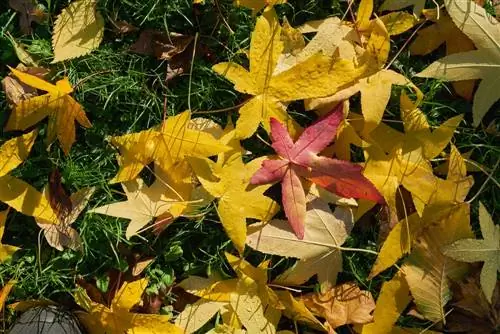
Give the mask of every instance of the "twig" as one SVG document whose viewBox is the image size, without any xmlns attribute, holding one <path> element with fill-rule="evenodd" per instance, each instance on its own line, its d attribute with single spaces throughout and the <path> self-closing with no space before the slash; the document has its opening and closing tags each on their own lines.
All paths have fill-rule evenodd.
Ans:
<svg viewBox="0 0 500 334">
<path fill-rule="evenodd" d="M 198 39 L 199 33 L 197 32 L 194 39 L 194 43 L 193 50 L 190 67 L 190 76 L 188 90 L 188 109 L 191 110 L 191 101 L 192 81 L 192 77 L 194 65 L 194 61 L 196 53 Z"/>
</svg>

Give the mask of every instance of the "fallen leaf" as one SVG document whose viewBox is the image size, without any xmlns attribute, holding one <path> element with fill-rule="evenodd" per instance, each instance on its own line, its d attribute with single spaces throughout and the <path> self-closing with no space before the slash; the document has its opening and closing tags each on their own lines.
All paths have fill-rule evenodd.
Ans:
<svg viewBox="0 0 500 334">
<path fill-rule="evenodd" d="M 79 319 L 87 330 L 92 334 L 119 333 L 175 333 L 184 333 L 180 328 L 169 322 L 169 317 L 165 315 L 131 313 L 130 309 L 141 301 L 141 297 L 148 284 L 147 278 L 132 282 L 125 282 L 115 295 L 109 307 L 95 302 L 91 300 L 83 289 L 78 289 L 74 296 L 76 303 L 85 310 L 76 312 Z"/>
<path fill-rule="evenodd" d="M 315 314 L 326 319 L 329 326 L 332 329 L 348 324 L 365 324 L 373 321 L 372 311 L 375 309 L 375 303 L 370 292 L 361 290 L 358 286 L 353 283 L 345 283 L 334 287 L 325 292 L 307 294 L 301 298 L 306 306 Z"/>
<path fill-rule="evenodd" d="M 301 298 L 295 298 L 290 292 L 286 290 L 276 292 L 280 300 L 284 307 L 283 314 L 291 320 L 304 323 L 311 327 L 319 330 L 326 331 L 325 327 L 311 312 L 307 307 L 303 299 Z"/>
<path fill-rule="evenodd" d="M 356 67 L 351 60 L 340 59 L 332 62 L 331 57 L 317 53 L 306 60 L 276 75 L 273 74 L 283 48 L 283 44 L 280 40 L 281 36 L 281 29 L 274 10 L 269 10 L 259 17 L 252 35 L 249 55 L 250 61 L 250 71 L 235 63 L 220 63 L 213 66 L 214 71 L 224 76 L 235 85 L 235 90 L 252 96 L 239 110 L 240 116 L 236 124 L 237 137 L 241 139 L 250 137 L 257 129 L 261 122 L 266 131 L 270 130 L 270 119 L 274 118 L 286 124 L 289 131 L 294 134 L 300 130 L 299 125 L 286 113 L 286 104 L 291 101 L 332 95 L 341 88 L 354 82 L 361 77 L 369 74 L 372 70 L 368 63 Z"/>
<path fill-rule="evenodd" d="M 324 289 L 335 285 L 338 273 L 342 270 L 342 256 L 339 248 L 346 240 L 354 225 L 352 210 L 339 206 L 332 212 L 327 203 L 317 198 L 308 203 L 304 236 L 302 240 L 296 238 L 287 221 L 279 220 L 273 220 L 268 223 L 250 225 L 246 243 L 252 248 L 264 253 L 301 259 L 295 265 L 276 278 L 276 283 L 284 285 L 300 285 L 306 282 L 314 275 L 318 274 L 318 281 Z"/>
<path fill-rule="evenodd" d="M 189 167 L 184 164 L 176 167 L 169 174 L 165 173 L 163 178 L 157 180 L 149 187 L 139 178 L 121 184 L 128 200 L 102 206 L 88 211 L 106 215 L 130 220 L 126 230 L 126 238 L 129 239 L 133 236 L 140 233 L 145 227 L 149 223 L 155 218 L 160 217 L 168 212 L 174 217 L 178 217 L 183 212 L 187 205 L 186 201 L 189 197 L 192 189 L 192 185 L 186 182 L 186 173 L 190 174 Z M 170 175 L 167 180 L 166 175 Z"/>
<path fill-rule="evenodd" d="M 281 182 L 283 207 L 286 215 L 292 228 L 299 239 L 304 238 L 304 221 L 306 213 L 306 205 L 305 194 L 300 178 L 306 179 L 342 197 L 363 198 L 378 202 L 383 202 L 382 196 L 376 189 L 361 173 L 362 167 L 349 162 L 325 157 L 317 155 L 334 139 L 338 127 L 343 117 L 343 105 L 341 104 L 330 113 L 330 114 L 314 123 L 305 130 L 295 143 L 283 125 L 273 118 L 271 120 L 271 130 L 272 146 L 279 155 L 278 159 L 264 161 L 261 168 L 252 176 L 251 184 L 260 184 Z"/>
<path fill-rule="evenodd" d="M 41 23 L 45 20 L 47 14 L 40 10 L 36 4 L 34 0 L 9 0 L 9 6 L 13 9 L 19 13 L 20 17 L 19 25 L 21 30 L 23 34 L 29 34 L 33 31 L 31 26 L 32 22 Z"/>
<path fill-rule="evenodd" d="M 216 302 L 223 306 L 220 310 L 229 309 L 230 315 L 239 318 L 237 322 L 244 326 L 248 333 L 275 333 L 277 324 L 279 320 L 283 306 L 275 292 L 267 286 L 267 277 L 268 261 L 262 262 L 258 267 L 254 267 L 245 260 L 226 253 L 226 258 L 238 277 L 231 279 L 219 281 L 192 276 L 181 282 L 180 286 L 188 292 L 201 298 L 205 301 Z M 197 317 L 196 312 L 197 308 L 201 307 L 200 319 L 209 319 L 205 313 L 207 309 L 203 306 L 208 304 L 209 314 L 217 304 L 198 301 L 193 307 L 187 309 L 188 314 L 181 313 L 182 322 L 187 323 L 190 317 Z M 198 321 L 193 320 L 197 325 L 189 328 L 190 331 L 195 330 L 204 325 Z"/>
<path fill-rule="evenodd" d="M 0 263 L 2 263 L 11 258 L 14 253 L 18 250 L 21 248 L 19 248 L 14 246 L 8 245 L 2 243 L 2 239 L 4 234 L 6 221 L 9 209 L 4 211 L 0 211 Z M 3 289 L 0 295 L 0 310 L 3 305 L 4 301 L 1 297 L 2 297 L 4 292 Z"/>
<path fill-rule="evenodd" d="M 194 37 L 177 33 L 173 33 L 167 34 L 163 32 L 149 29 L 141 32 L 137 41 L 129 47 L 131 51 L 139 54 L 153 56 L 162 60 L 170 60 L 174 57 L 184 52 L 194 39 Z"/>
<path fill-rule="evenodd" d="M 455 302 L 453 304 L 454 309 L 448 317 L 446 329 L 450 332 L 465 332 L 474 334 L 489 333 L 493 333 L 497 331 L 500 326 L 500 282 L 497 280 L 492 300 L 490 305 L 479 285 L 479 275 L 475 275 L 455 285 L 453 292 Z"/>
<path fill-rule="evenodd" d="M 394 326 L 400 315 L 411 301 L 410 291 L 403 274 L 399 271 L 392 279 L 383 283 L 379 296 L 376 303 L 375 310 L 373 314 L 373 322 L 362 326 L 356 326 L 356 332 L 364 334 L 370 334 L 397 333 L 397 328 Z"/>
<path fill-rule="evenodd" d="M 481 202 L 479 208 L 479 221 L 483 238 L 482 240 L 469 238 L 456 241 L 451 244 L 446 246 L 443 250 L 445 255 L 450 257 L 458 261 L 467 262 L 484 262 L 481 274 L 481 286 L 487 300 L 491 303 L 493 293 L 497 280 L 497 271 L 500 271 L 500 227 L 494 224 L 491 217 Z"/>
<path fill-rule="evenodd" d="M 22 82 L 34 88 L 48 92 L 46 94 L 23 100 L 14 109 L 5 127 L 7 131 L 18 130 L 24 130 L 36 124 L 46 117 L 50 118 L 47 133 L 47 141 L 50 145 L 57 137 L 65 154 L 68 155 L 71 148 L 76 139 L 75 121 L 87 128 L 92 126 L 85 113 L 81 105 L 70 96 L 73 90 L 69 81 L 66 77 L 62 80 L 57 81 L 54 85 L 36 76 L 10 68 L 13 75 Z"/>
<path fill-rule="evenodd" d="M 49 221 L 55 218 L 55 213 L 52 209 L 49 203 L 42 194 L 30 185 L 23 181 L 7 174 L 20 165 L 28 156 L 35 141 L 38 131 L 35 130 L 18 137 L 13 138 L 3 143 L 0 147 L 0 155 L 3 159 L 0 163 L 0 201 L 20 212 L 26 215 L 32 216 Z"/>
<path fill-rule="evenodd" d="M 495 87 L 497 78 L 500 74 L 500 53 L 499 49 L 500 33 L 500 25 L 496 19 L 488 14 L 485 9 L 473 2 L 466 0 L 445 0 L 447 11 L 455 24 L 472 40 L 477 50 L 457 53 L 442 58 L 428 66 L 425 70 L 416 75 L 420 77 L 433 78 L 449 81 L 455 81 L 481 79 L 473 100 L 473 126 L 477 127 L 492 105 L 499 99 L 500 95 Z"/>
<path fill-rule="evenodd" d="M 450 279 L 457 281 L 463 278 L 468 268 L 459 262 L 451 260 L 441 253 L 441 247 L 455 241 L 473 235 L 469 222 L 470 216 L 468 204 L 462 204 L 459 210 L 451 212 L 452 216 L 441 220 L 429 226 L 418 238 L 410 255 L 401 269 L 403 271 L 418 310 L 425 318 L 434 322 L 445 321 L 445 306 L 451 299 Z"/>
<path fill-rule="evenodd" d="M 11 280 L 5 284 L 0 291 L 0 312 L 2 311 L 5 304 L 5 302 L 9 295 L 11 291 L 15 284 L 15 281 Z M 0 222 L 2 219 L 2 217 L 1 217 L 3 213 L 0 213 Z M 3 230 L 3 227 L 1 227 L 0 230 Z M 1 231 L 0 234 L 2 234 L 3 234 L 3 231 Z M 0 235 L 0 239 L 1 239 L 1 235 Z M 0 225 L 2 225 L 1 222 Z"/>
<path fill-rule="evenodd" d="M 202 186 L 213 196 L 218 199 L 217 213 L 227 234 L 239 252 L 243 253 L 247 231 L 246 219 L 250 218 L 268 221 L 278 212 L 279 206 L 272 200 L 263 194 L 271 185 L 265 185 L 254 187 L 249 187 L 250 176 L 258 169 L 262 159 L 254 160 L 247 164 L 243 163 L 241 155 L 237 152 L 235 157 L 223 164 L 220 161 L 224 160 L 219 157 L 218 161 L 218 165 L 210 160 L 193 158 L 189 160 L 192 167 Z"/>
<path fill-rule="evenodd" d="M 222 144 L 210 134 L 203 131 L 189 129 L 191 114 L 188 110 L 182 113 L 168 118 L 160 125 L 144 131 L 113 137 L 111 139 L 111 143 L 119 149 L 121 154 L 119 159 L 120 165 L 120 169 L 117 174 L 109 183 L 115 183 L 133 180 L 137 177 L 144 167 L 154 161 L 162 170 L 169 170 L 174 164 L 184 161 L 186 156 L 195 157 L 208 157 L 230 149 Z"/>
<path fill-rule="evenodd" d="M 71 226 L 85 208 L 94 192 L 96 188 L 90 187 L 92 188 L 85 188 L 73 194 L 69 198 L 71 206 L 63 215 L 59 210 L 54 209 L 57 215 L 55 220 L 49 222 L 35 218 L 38 225 L 43 231 L 48 244 L 52 247 L 60 251 L 63 251 L 65 247 L 73 250 L 82 250 L 82 243 L 78 232 L 73 228 Z M 52 203 L 53 201 L 48 186 L 44 190 L 43 194 L 48 202 Z"/>
<path fill-rule="evenodd" d="M 53 63 L 80 57 L 89 53 L 98 47 L 102 41 L 104 33 L 104 20 L 100 13 L 96 10 L 96 0 L 78 0 L 70 3 L 61 13 L 55 21 L 52 39 L 52 45 L 54 52 L 54 56 Z"/>
<path fill-rule="evenodd" d="M 436 23 L 425 28 L 419 30 L 417 36 L 410 46 L 410 52 L 414 55 L 426 55 L 437 49 L 442 44 L 446 44 L 446 55 L 449 55 L 461 52 L 473 50 L 475 49 L 473 42 L 458 28 L 447 13 L 441 11 L 438 16 L 438 11 L 433 9 L 423 11 L 424 16 L 429 20 Z M 457 94 L 468 100 L 472 99 L 475 82 L 474 80 L 469 80 L 465 81 L 457 81 L 452 83 Z"/>
</svg>

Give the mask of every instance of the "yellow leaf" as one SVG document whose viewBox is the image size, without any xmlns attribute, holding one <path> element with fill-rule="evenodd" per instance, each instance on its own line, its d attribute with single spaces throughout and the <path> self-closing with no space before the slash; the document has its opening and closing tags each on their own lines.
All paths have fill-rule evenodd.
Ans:
<svg viewBox="0 0 500 334">
<path fill-rule="evenodd" d="M 234 0 L 234 5 L 237 6 L 242 6 L 247 8 L 252 9 L 252 14 L 254 15 L 261 11 L 265 7 L 266 11 L 271 9 L 274 5 L 280 4 L 287 3 L 288 0 Z"/>
<path fill-rule="evenodd" d="M 413 6 L 413 13 L 417 18 L 420 17 L 422 11 L 425 7 L 425 0 L 385 0 L 383 4 L 380 6 L 379 11 L 385 11 L 390 10 L 388 11 L 398 10 L 411 6 Z"/>
<path fill-rule="evenodd" d="M 174 219 L 181 215 L 186 208 L 193 188 L 190 178 L 191 171 L 186 162 L 173 166 L 169 173 L 163 172 L 158 172 L 156 181 L 149 187 L 140 178 L 122 183 L 123 188 L 127 199 L 126 201 L 109 204 L 89 211 L 90 212 L 97 213 L 120 218 L 129 219 L 130 222 L 126 230 L 126 238 L 128 239 L 144 230 L 145 226 L 155 218 L 158 218 L 166 213 L 170 213 Z"/>
<path fill-rule="evenodd" d="M 437 19 L 437 10 L 424 10 L 424 15 L 430 20 L 434 21 L 434 24 L 418 31 L 418 35 L 410 46 L 410 52 L 415 55 L 426 55 L 435 50 L 444 43 L 446 43 L 446 55 L 449 55 L 461 52 L 473 50 L 475 49 L 473 42 L 457 27 L 447 13 L 441 11 L 439 14 L 439 19 Z M 468 100 L 472 99 L 475 84 L 475 80 L 467 80 L 453 82 L 453 86 L 457 94 Z"/>
<path fill-rule="evenodd" d="M 269 119 L 273 117 L 286 124 L 292 135 L 300 131 L 300 127 L 286 112 L 285 104 L 292 101 L 331 95 L 340 89 L 353 83 L 361 77 L 370 74 L 372 67 L 365 64 L 356 67 L 352 61 L 343 59 L 333 61 L 331 57 L 320 54 L 315 54 L 287 70 L 275 73 L 278 61 L 283 49 L 283 44 L 280 40 L 281 29 L 274 10 L 268 10 L 258 19 L 251 39 L 250 54 L 250 71 L 244 74 L 240 66 L 229 63 L 222 63 L 214 66 L 212 70 L 224 76 L 227 72 L 226 78 L 235 84 L 235 89 L 254 96 L 240 109 L 240 117 L 236 124 L 237 137 L 241 139 L 250 137 L 257 129 L 260 123 L 269 131 Z"/>
<path fill-rule="evenodd" d="M 110 182 L 113 183 L 123 182 L 135 179 L 144 167 L 154 161 L 158 166 L 164 170 L 170 169 L 175 163 L 182 162 L 186 156 L 202 157 L 206 157 L 230 150 L 230 148 L 222 144 L 207 132 L 194 129 L 190 129 L 189 123 L 191 114 L 188 110 L 178 115 L 170 117 L 160 126 L 139 132 L 111 138 L 111 142 L 120 150 L 121 155 L 119 160 L 120 164 L 120 169 L 117 174 Z"/>
<path fill-rule="evenodd" d="M 278 296 L 285 307 L 283 314 L 290 319 L 294 321 L 302 322 L 316 329 L 325 331 L 326 329 L 323 325 L 309 310 L 304 303 L 303 299 L 298 299 L 294 298 L 290 292 L 286 290 L 282 290 L 277 292 Z"/>
<path fill-rule="evenodd" d="M 500 97 L 499 91 L 496 87 L 497 79 L 500 74 L 500 52 L 498 52 L 500 43 L 500 26 L 497 20 L 489 15 L 485 9 L 473 2 L 466 0 L 446 0 L 445 4 L 448 12 L 453 21 L 472 41 L 478 49 L 449 55 L 434 62 L 423 71 L 416 75 L 420 77 L 433 78 L 449 81 L 455 81 L 481 79 L 473 99 L 473 126 L 477 127 L 486 113 Z"/>
<path fill-rule="evenodd" d="M 398 272 L 390 281 L 386 281 L 382 286 L 379 296 L 376 303 L 375 311 L 373 315 L 374 319 L 374 323 L 367 324 L 356 328 L 358 333 L 367 334 L 379 334 L 392 333 L 393 327 L 400 315 L 411 301 L 411 298 L 409 292 L 409 288 L 402 273 Z"/>
<path fill-rule="evenodd" d="M 374 5 L 372 0 L 361 0 L 356 17 L 356 26 L 357 24 L 359 30 L 362 31 L 367 30 L 370 25 L 370 18 L 372 14 Z"/>
<path fill-rule="evenodd" d="M 15 281 L 11 280 L 0 290 L 0 312 L 1 312 L 5 304 L 5 302 L 7 298 L 15 284 Z M 2 219 L 2 214 L 0 211 L 0 222 Z M 2 228 L 4 227 L 0 228 L 0 229 L 4 229 Z M 0 235 L 0 239 L 1 241 L 1 237 Z M 3 232 L 4 231 L 0 232 L 3 233 Z M 1 250 L 0 252 L 1 254 Z"/>
<path fill-rule="evenodd" d="M 217 211 L 224 229 L 231 240 L 240 253 L 244 251 L 247 228 L 246 223 L 247 217 L 264 221 L 268 221 L 278 212 L 279 208 L 278 204 L 263 194 L 271 185 L 256 186 L 248 188 L 251 176 L 260 168 L 261 159 L 258 160 L 260 163 L 250 163 L 245 165 L 240 157 L 232 160 L 223 166 L 216 178 L 212 175 L 214 166 L 213 162 L 207 159 L 190 158 L 189 161 L 196 175 L 201 183 L 209 193 L 218 199 Z"/>
<path fill-rule="evenodd" d="M 133 282 L 125 282 L 116 294 L 112 301 L 110 307 L 93 302 L 83 290 L 75 295 L 75 301 L 87 312 L 78 312 L 77 316 L 88 331 L 92 334 L 119 333 L 154 333 L 158 334 L 163 333 L 183 333 L 182 329 L 169 322 L 169 316 L 153 314 L 142 314 L 129 312 L 131 307 L 141 302 L 141 297 L 148 283 L 147 279 L 143 279 Z"/>
<path fill-rule="evenodd" d="M 0 147 L 0 156 L 2 157 L 2 161 L 0 163 L 0 178 L 8 173 L 17 167 L 28 157 L 37 135 L 37 131 L 35 130 L 28 133 L 18 137 L 16 137 L 5 142 Z"/>
<path fill-rule="evenodd" d="M 96 10 L 96 0 L 78 0 L 73 2 L 67 7 L 66 7 L 56 19 L 52 39 L 52 44 L 54 52 L 54 59 L 52 63 L 58 62 L 79 57 L 87 54 L 98 47 L 103 38 L 104 30 L 104 21 L 101 15 Z"/>
<path fill-rule="evenodd" d="M 176 326 L 177 326 L 183 329 L 185 333 L 193 333 L 199 329 L 212 318 L 216 314 L 220 311 L 225 304 L 221 302 L 219 302 L 203 299 L 201 299 L 193 304 L 187 306 L 177 317 L 175 322 Z"/>
<path fill-rule="evenodd" d="M 1 211 L 0 214 L 0 263 L 1 263 L 9 259 L 16 251 L 20 249 L 20 248 L 14 246 L 8 245 L 2 243 L 2 239 L 4 234 L 6 220 L 7 218 L 8 210 L 4 211 Z M 0 310 L 3 305 L 4 299 L 2 302 L 3 289 L 0 295 Z"/>
<path fill-rule="evenodd" d="M 403 11 L 397 11 L 399 12 L 394 12 L 378 17 L 384 24 L 390 36 L 398 35 L 407 31 L 413 27 L 418 23 L 418 19 L 415 16 Z"/>
<path fill-rule="evenodd" d="M 75 121 L 87 128 L 92 126 L 85 113 L 81 105 L 76 102 L 69 94 L 74 92 L 67 78 L 59 80 L 55 86 L 33 75 L 10 68 L 12 72 L 21 82 L 38 89 L 47 91 L 47 94 L 30 98 L 22 101 L 16 105 L 7 123 L 5 129 L 9 131 L 14 130 L 25 130 L 31 127 L 46 117 L 49 117 L 49 124 L 47 132 L 47 141 L 50 145 L 57 137 L 65 154 L 67 155 L 76 139 L 75 128 Z"/>
<path fill-rule="evenodd" d="M 390 232 L 383 244 L 380 250 L 375 263 L 371 270 L 369 277 L 372 278 L 393 265 L 406 254 L 410 253 L 411 247 L 413 242 L 420 233 L 424 224 L 418 214 L 414 213 L 408 217 L 401 220 Z"/>
<path fill-rule="evenodd" d="M 193 328 L 202 326 L 201 319 L 209 320 L 207 313 L 212 313 L 215 309 L 223 314 L 223 318 L 226 325 L 235 326 L 238 330 L 241 325 L 245 326 L 248 333 L 275 333 L 275 328 L 280 318 L 282 305 L 274 291 L 267 286 L 267 260 L 258 267 L 254 267 L 244 260 L 226 253 L 226 257 L 238 274 L 238 278 L 219 281 L 193 276 L 178 284 L 188 292 L 202 298 L 203 302 L 199 301 L 189 308 L 189 318 L 197 319 Z M 187 314 L 182 314 L 181 323 L 185 323 Z M 258 278 L 257 282 L 252 277 Z M 230 319 L 236 317 L 238 319 Z"/>
</svg>

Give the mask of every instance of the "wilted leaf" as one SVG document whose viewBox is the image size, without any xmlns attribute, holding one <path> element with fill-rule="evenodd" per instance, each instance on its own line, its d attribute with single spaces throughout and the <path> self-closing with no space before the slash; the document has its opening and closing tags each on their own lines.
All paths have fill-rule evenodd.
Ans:
<svg viewBox="0 0 500 334">
<path fill-rule="evenodd" d="M 370 292 L 361 290 L 358 286 L 353 283 L 346 283 L 334 287 L 325 292 L 308 294 L 302 297 L 303 302 L 313 313 L 326 319 L 330 328 L 333 329 L 346 324 L 363 324 L 371 322 L 373 319 L 372 312 L 375 308 L 375 303 Z"/>
<path fill-rule="evenodd" d="M 54 52 L 54 58 L 53 63 L 75 58 L 88 54 L 99 46 L 103 38 L 104 30 L 104 20 L 101 15 L 96 9 L 96 0 L 78 0 L 70 3 L 61 13 L 56 19 L 52 39 L 52 45 Z"/>
<path fill-rule="evenodd" d="M 36 4 L 35 0 L 9 0 L 9 6 L 13 9 L 19 13 L 20 19 L 19 25 L 23 34 L 29 34 L 33 31 L 31 26 L 32 22 L 41 23 L 46 18 L 47 14 L 42 11 Z"/>
</svg>

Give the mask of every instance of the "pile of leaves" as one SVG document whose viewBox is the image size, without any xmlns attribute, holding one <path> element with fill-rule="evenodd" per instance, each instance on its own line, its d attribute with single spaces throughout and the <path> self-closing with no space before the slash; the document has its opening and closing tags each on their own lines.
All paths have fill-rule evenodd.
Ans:
<svg viewBox="0 0 500 334">
<path fill-rule="evenodd" d="M 75 0 L 62 10 L 53 23 L 51 65 L 40 62 L 10 36 L 20 62 L 2 81 L 10 110 L 4 129 L 14 135 L 0 146 L 0 201 L 10 208 L 0 213 L 0 238 L 8 217 L 15 212 L 33 217 L 47 241 L 39 246 L 80 253 L 87 247 L 74 222 L 84 215 L 96 220 L 101 215 L 116 217 L 126 225 L 125 240 L 140 239 L 144 246 L 167 233 L 175 225 L 196 221 L 226 232 L 228 243 L 213 256 L 224 256 L 230 274 L 211 270 L 202 275 L 181 275 L 184 280 L 163 282 L 162 288 L 149 289 L 145 270 L 156 258 L 135 254 L 124 271 L 110 271 L 107 288 L 75 272 L 70 305 L 90 333 L 197 333 L 285 333 L 309 330 L 332 333 L 345 326 L 358 333 L 441 331 L 486 333 L 497 330 L 500 323 L 497 273 L 500 269 L 500 230 L 476 195 L 468 196 L 475 180 L 469 173 L 486 170 L 454 145 L 454 134 L 472 117 L 472 128 L 479 127 L 500 96 L 495 84 L 500 74 L 500 26 L 491 3 L 478 3 L 468 0 L 446 0 L 433 8 L 425 8 L 425 1 L 385 1 L 375 14 L 373 0 L 348 3 L 351 18 L 329 17 L 294 26 L 277 14 L 287 1 L 235 1 L 235 6 L 249 7 L 255 21 L 248 48 L 240 51 L 233 61 L 214 63 L 211 70 L 228 81 L 241 96 L 241 103 L 219 118 L 221 111 L 180 110 L 139 131 L 107 136 L 108 144 L 116 149 L 117 173 L 109 182 L 123 188 L 124 200 L 87 207 L 97 187 L 84 187 L 71 194 L 64 186 L 61 174 L 55 167 L 43 189 L 25 182 L 15 170 L 28 158 L 39 137 L 44 137 L 48 151 L 59 150 L 68 158 L 83 129 L 93 125 L 74 93 L 80 84 L 65 76 L 64 65 L 79 57 L 90 57 L 103 41 L 106 23 L 95 0 Z M 207 52 L 195 37 L 156 30 L 144 30 L 129 51 L 168 62 L 165 82 L 174 84 L 177 77 L 190 74 L 196 55 Z M 436 126 L 421 109 L 426 97 L 412 77 L 452 81 L 456 95 L 472 101 L 472 115 L 453 115 Z M 344 256 L 357 252 L 375 257 L 368 279 L 383 283 L 375 289 L 377 298 L 357 282 L 341 280 Z M 418 73 L 402 73 L 395 64 L 401 51 L 417 56 L 428 56 L 446 42 L 446 54 Z M 29 33 L 32 23 L 48 19 L 31 1 L 11 1 L 10 7 L 19 12 L 21 29 Z M 377 215 L 378 244 L 346 244 L 353 229 Z M 20 312 L 30 306 L 54 304 L 47 300 L 17 300 L 9 309 Z M 20 248 L 0 243 L 0 261 L 10 263 Z M 129 23 L 108 18 L 116 33 L 126 35 L 138 29 Z M 3 305 L 17 278 L 1 277 L 5 282 L 0 298 Z M 406 44 L 391 58 L 391 44 L 404 34 Z M 471 220 L 471 207 L 479 207 L 479 230 Z M 211 6 L 195 0 L 194 8 L 200 12 Z M 388 108 L 391 99 L 399 102 L 399 114 Z M 494 177 L 494 169 L 485 182 Z"/>
</svg>

